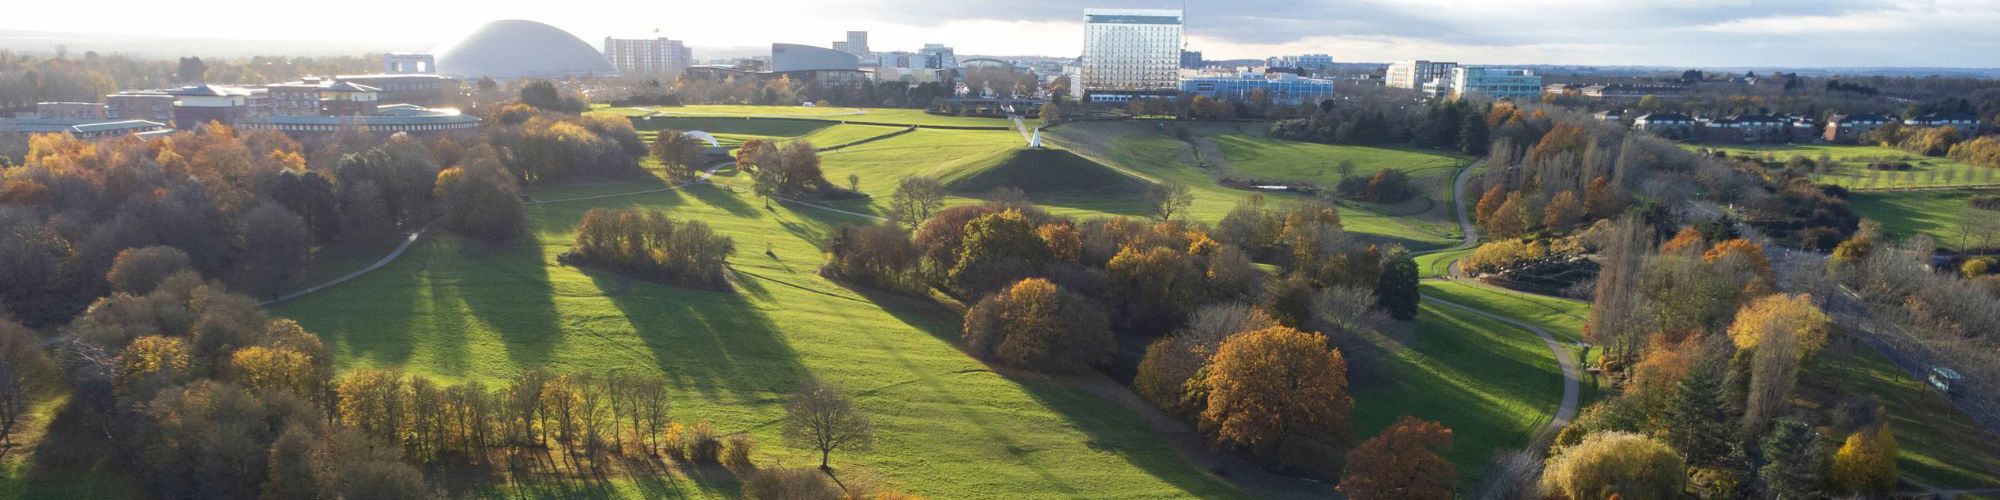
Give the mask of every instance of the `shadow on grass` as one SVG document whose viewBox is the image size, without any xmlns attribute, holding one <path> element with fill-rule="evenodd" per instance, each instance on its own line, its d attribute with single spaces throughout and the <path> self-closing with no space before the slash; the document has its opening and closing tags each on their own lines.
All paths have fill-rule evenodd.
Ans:
<svg viewBox="0 0 2000 500">
<path fill-rule="evenodd" d="M 788 391 L 805 371 L 796 353 L 778 331 L 778 326 L 756 305 L 734 291 L 722 292 L 689 289 L 643 281 L 597 270 L 582 271 L 602 290 L 630 290 L 626 293 L 606 295 L 650 351 L 671 384 L 681 388 L 692 388 L 714 401 L 725 391 L 742 398 L 758 399 L 767 393 Z"/>
<path fill-rule="evenodd" d="M 1054 410 L 1071 423 L 1072 427 L 1086 434 L 1089 438 L 1083 444 L 1095 452 L 1115 455 L 1147 474 L 1190 494 L 1208 498 L 1227 496 L 1234 492 L 1230 487 L 1212 479 L 1180 457 L 1164 437 L 1133 411 L 1082 390 L 1031 375 L 1005 375 L 1046 407 Z M 1075 492 L 1064 492 L 1074 497 Z"/>
<path fill-rule="evenodd" d="M 143 496 L 141 478 L 119 463 L 122 455 L 106 451 L 116 449 L 101 426 L 100 416 L 77 398 L 69 401 L 51 413 L 49 427 L 30 455 L 23 456 L 21 448 L 9 450 L 6 463 L 0 467 L 0 495 L 12 498 L 139 498 Z M 17 467 L 11 461 L 31 460 Z"/>
<path fill-rule="evenodd" d="M 507 243 L 487 243 L 461 239 L 459 258 L 451 262 L 466 267 L 455 274 L 465 281 L 456 283 L 434 281 L 433 286 L 437 293 L 458 293 L 470 314 L 500 335 L 510 362 L 517 366 L 543 366 L 549 364 L 551 353 L 564 333 L 554 300 L 557 292 L 551 281 L 541 244 L 533 237 Z M 443 347 L 463 357 L 465 350 L 462 329 L 445 334 Z"/>
</svg>

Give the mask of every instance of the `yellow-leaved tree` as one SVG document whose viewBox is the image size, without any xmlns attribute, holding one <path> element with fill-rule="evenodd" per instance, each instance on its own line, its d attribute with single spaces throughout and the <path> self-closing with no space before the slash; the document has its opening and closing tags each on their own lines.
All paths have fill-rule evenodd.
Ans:
<svg viewBox="0 0 2000 500">
<path fill-rule="evenodd" d="M 1833 457 L 1831 475 L 1833 482 L 1846 492 L 1861 494 L 1881 494 L 1890 492 L 1895 487 L 1898 471 L 1896 461 L 1898 447 L 1892 432 L 1887 424 L 1881 424 L 1872 429 L 1862 429 L 1849 435 Z"/>
</svg>

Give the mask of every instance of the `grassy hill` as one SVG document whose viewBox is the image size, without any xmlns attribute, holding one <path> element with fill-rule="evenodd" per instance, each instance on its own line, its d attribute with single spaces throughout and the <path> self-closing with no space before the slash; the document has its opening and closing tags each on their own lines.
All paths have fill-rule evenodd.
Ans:
<svg viewBox="0 0 2000 500">
<path fill-rule="evenodd" d="M 1020 148 L 998 155 L 959 171 L 953 177 L 944 179 L 949 189 L 963 194 L 977 195 L 1002 187 L 1018 188 L 1032 195 L 1051 194 L 1082 194 L 1106 196 L 1130 196 L 1142 193 L 1146 182 L 1067 151 L 1058 149 L 1034 149 Z"/>
<path fill-rule="evenodd" d="M 1852 189 L 1874 189 L 1920 187 L 1939 187 L 2000 184 L 2000 173 L 1994 169 L 1977 167 L 1946 158 L 1926 157 L 1893 148 L 1864 145 L 1816 144 L 1786 144 L 1782 145 L 1750 145 L 1721 147 L 1705 145 L 1683 145 L 1689 149 L 1719 149 L 1734 157 L 1745 157 L 1783 161 L 1793 157 L 1802 157 L 1817 160 L 1824 156 L 1832 161 L 1834 166 L 1813 177 L 1817 182 L 1838 185 Z M 1912 164 L 1913 170 L 1893 172 L 1868 170 L 1868 164 L 1877 161 L 1902 162 Z"/>
<path fill-rule="evenodd" d="M 339 368 L 392 367 L 445 379 L 495 382 L 537 366 L 558 370 L 626 370 L 664 374 L 672 383 L 675 417 L 683 421 L 710 420 L 723 432 L 746 432 L 758 438 L 760 463 L 808 464 L 808 454 L 779 447 L 778 422 L 784 397 L 807 373 L 840 384 L 875 421 L 880 439 L 874 452 L 835 457 L 836 465 L 886 472 L 894 483 L 933 498 L 1040 498 L 1107 495 L 1120 498 L 1228 497 L 1230 489 L 1186 464 L 1131 410 L 1041 377 L 1015 378 L 990 371 L 954 347 L 960 320 L 955 312 L 926 300 L 884 295 L 844 287 L 819 277 L 820 241 L 836 223 L 865 221 L 816 209 L 764 208 L 752 197 L 704 185 L 665 193 L 531 207 L 532 237 L 518 244 L 494 245 L 433 237 L 390 266 L 336 288 L 276 308 L 276 314 L 298 320 L 327 341 Z M 736 240 L 735 291 L 724 293 L 688 290 L 557 265 L 553 258 L 571 245 L 571 227 L 594 206 L 661 209 L 677 217 L 702 219 Z M 541 200 L 583 196 L 619 188 L 599 185 L 585 190 L 538 190 Z M 695 496 L 730 497 L 732 485 L 690 484 Z M 658 187 L 655 181 L 625 183 L 625 192 Z"/>
</svg>

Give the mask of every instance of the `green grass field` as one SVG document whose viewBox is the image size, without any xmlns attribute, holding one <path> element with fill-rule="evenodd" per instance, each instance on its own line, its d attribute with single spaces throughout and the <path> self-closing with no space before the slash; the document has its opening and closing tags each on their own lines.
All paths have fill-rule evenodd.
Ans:
<svg viewBox="0 0 2000 500">
<path fill-rule="evenodd" d="M 1167 134 L 1159 125 L 1143 122 L 1084 122 L 1067 124 L 1045 132 L 1045 137 L 1070 149 L 1150 179 L 1188 184 L 1196 198 L 1190 213 L 1198 220 L 1209 222 L 1220 220 L 1237 202 L 1252 192 L 1221 186 L 1197 158 L 1195 148 Z M 1459 235 L 1455 222 L 1449 222 L 1449 177 L 1455 174 L 1455 168 L 1434 168 L 1444 180 L 1439 188 L 1421 187 L 1432 194 L 1428 199 L 1388 207 L 1342 201 L 1342 222 L 1349 231 L 1371 235 L 1381 240 L 1420 249 L 1450 245 Z M 1262 130 L 1261 124 L 1195 124 L 1190 125 L 1202 137 L 1244 137 L 1235 144 L 1261 143 L 1315 152 L 1335 162 L 1352 156 L 1358 164 L 1379 159 L 1393 151 L 1273 140 L 1254 136 Z M 1278 170 L 1293 161 L 1324 161 L 1300 153 L 1281 156 L 1263 156 L 1250 160 L 1247 168 Z M 1073 207 L 1118 213 L 1137 207 L 1118 207 L 1112 200 L 1086 200 Z M 1443 156 L 1429 155 L 1434 158 L 1406 167 L 1411 170 L 1447 165 Z M 1274 192 L 1264 195 L 1272 204 L 1286 203 L 1301 198 L 1294 194 Z M 1232 168 L 1241 172 L 1245 167 L 1230 161 Z M 1227 142 L 1216 139 L 1217 147 Z"/>
<path fill-rule="evenodd" d="M 1495 455 L 1524 447 L 1549 420 L 1561 400 L 1562 385 L 1559 367 L 1540 339 L 1530 333 L 1446 305 L 1424 304 L 1414 325 L 1367 341 L 1380 353 L 1380 367 L 1368 370 L 1366 361 L 1349 361 L 1351 374 L 1363 369 L 1381 374 L 1355 378 L 1354 435 L 1363 439 L 1375 435 L 1399 418 L 1406 415 L 1437 421 L 1453 429 L 1453 449 L 1448 458 L 1456 465 L 1465 484 L 1476 483 Z M 1347 353 L 1350 360 L 1364 354 Z"/>
<path fill-rule="evenodd" d="M 2000 194 L 2000 191 L 1942 190 L 1936 191 L 1873 192 L 1852 194 L 1849 199 L 1852 208 L 1859 215 L 1880 222 L 1887 233 L 1899 238 L 1920 234 L 1930 235 L 1941 247 L 1954 248 L 1981 247 L 2000 245 L 2000 226 L 1992 223 L 2000 213 L 1974 209 L 1969 204 L 1970 198 L 1976 194 Z"/>
<path fill-rule="evenodd" d="M 777 447 L 782 398 L 808 373 L 843 385 L 876 421 L 880 441 L 873 453 L 836 456 L 836 464 L 888 472 L 899 486 L 936 498 L 1023 498 L 1097 496 L 1140 498 L 1231 495 L 1229 488 L 1188 466 L 1130 410 L 1053 381 L 1001 377 L 954 348 L 958 316 L 925 300 L 853 290 L 822 279 L 814 272 L 823 259 L 816 245 L 831 227 L 852 218 L 821 211 L 765 210 L 751 197 L 703 185 L 669 193 L 531 207 L 533 241 L 507 245 L 476 244 L 446 236 L 430 239 L 390 266 L 326 292 L 277 307 L 276 314 L 298 320 L 327 340 L 340 368 L 395 367 L 444 379 L 498 381 L 531 368 L 657 372 L 668 377 L 675 391 L 675 415 L 683 421 L 710 420 L 725 432 L 746 431 L 759 439 L 761 462 L 808 463 L 805 454 Z M 570 245 L 570 229 L 587 209 L 598 206 L 662 209 L 677 217 L 700 218 L 737 241 L 735 292 L 694 291 L 558 266 L 553 259 Z M 545 189 L 536 195 L 557 199 L 615 189 L 601 185 L 573 193 Z M 728 496 L 727 487 L 696 482 L 695 496 Z M 628 191 L 658 186 L 656 181 L 623 186 Z"/>
<path fill-rule="evenodd" d="M 1797 155 L 1816 160 L 1823 156 L 1830 158 L 1836 166 L 1814 177 L 1817 182 L 1861 190 L 1918 187 L 1935 187 L 2000 184 L 2000 173 L 1992 169 L 1976 167 L 1946 158 L 1927 157 L 1892 148 L 1861 145 L 1814 144 L 1789 144 L 1719 147 L 1704 145 L 1684 145 L 1690 149 L 1721 149 L 1733 157 L 1770 158 L 1780 162 Z M 1876 161 L 1907 162 L 1913 166 L 1913 170 L 1896 172 L 1868 170 L 1866 165 Z"/>
</svg>

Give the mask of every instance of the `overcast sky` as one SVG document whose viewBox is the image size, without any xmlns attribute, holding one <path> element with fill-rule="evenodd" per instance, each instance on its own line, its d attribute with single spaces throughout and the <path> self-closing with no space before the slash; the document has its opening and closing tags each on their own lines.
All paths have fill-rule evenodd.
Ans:
<svg viewBox="0 0 2000 500">
<path fill-rule="evenodd" d="M 1523 63 L 1689 66 L 1901 66 L 2000 67 L 2000 0 L 1186 0 L 1189 46 L 1216 60 L 1319 51 L 1348 62 L 1417 58 L 1491 64 Z M 444 42 L 490 19 L 519 18 L 550 23 L 598 46 L 604 36 L 650 36 L 655 31 L 698 47 L 748 47 L 783 41 L 825 46 L 851 29 L 870 31 L 873 50 L 914 50 L 926 42 L 950 44 L 962 53 L 1075 57 L 1080 51 L 1082 7 L 1179 8 L 1179 2 L 1106 0 L 1083 3 L 1067 0 L 686 0 L 551 2 L 544 0 L 484 0 L 475 7 L 430 1 L 348 4 L 247 3 L 163 4 L 156 1 L 101 0 L 84 4 L 49 1 L 9 2 L 0 29 L 256 39 L 363 41 L 387 49 L 420 49 Z"/>
</svg>

